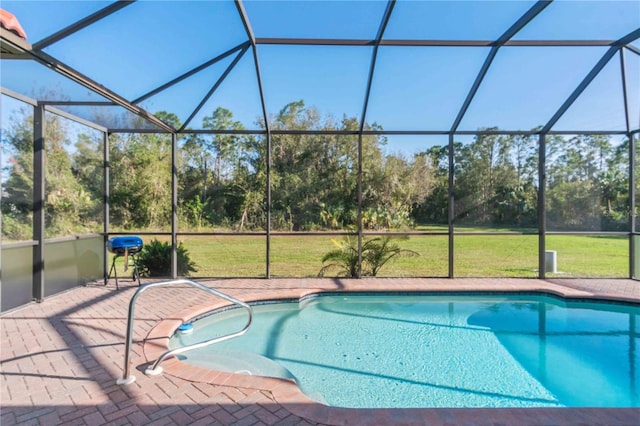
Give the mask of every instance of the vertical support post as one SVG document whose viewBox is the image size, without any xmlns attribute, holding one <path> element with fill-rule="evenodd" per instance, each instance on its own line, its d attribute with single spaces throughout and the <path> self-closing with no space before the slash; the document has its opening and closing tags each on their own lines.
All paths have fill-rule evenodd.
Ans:
<svg viewBox="0 0 640 426">
<path fill-rule="evenodd" d="M 386 28 L 395 5 L 396 0 L 388 0 L 387 5 L 380 24 L 374 43 L 369 71 L 361 116 L 359 121 L 358 136 L 358 225 L 358 254 L 357 277 L 362 278 L 362 254 L 363 238 L 362 215 L 362 174 L 363 170 L 362 163 L 363 132 L 365 127 L 368 107 L 378 50 Z"/>
<path fill-rule="evenodd" d="M 109 142 L 109 133 L 105 132 L 103 135 L 103 232 L 104 236 L 103 247 L 103 260 L 104 282 L 107 283 L 109 265 L 108 254 L 106 245 L 110 230 L 110 165 Z"/>
<path fill-rule="evenodd" d="M 629 278 L 633 279 L 637 277 L 637 272 L 635 266 L 635 256 L 636 248 L 635 244 L 636 224 L 636 164 L 637 166 L 635 153 L 636 151 L 636 138 L 634 134 L 629 133 L 627 136 L 629 140 L 629 192 L 629 206 L 630 210 L 629 219 L 629 227 L 630 231 L 629 242 Z"/>
<path fill-rule="evenodd" d="M 265 275 L 268 280 L 270 277 L 270 253 L 271 231 L 271 139 L 270 128 L 265 99 L 256 45 L 256 40 L 250 24 L 242 0 L 235 0 L 234 2 L 250 43 L 252 50 L 257 81 L 266 135 L 266 190 L 266 235 L 266 260 Z"/>
<path fill-rule="evenodd" d="M 454 278 L 454 216 L 455 212 L 454 207 L 454 186 L 455 182 L 454 177 L 455 156 L 454 147 L 454 134 L 449 132 L 448 153 L 449 170 L 448 179 L 448 278 Z"/>
<path fill-rule="evenodd" d="M 545 208 L 546 204 L 546 134 L 542 133 L 539 135 L 538 178 L 538 216 L 539 238 L 539 251 L 538 255 L 539 259 L 539 279 L 546 279 L 546 273 L 545 269 L 546 265 L 545 259 L 546 245 L 546 212 Z"/>
<path fill-rule="evenodd" d="M 270 270 L 271 258 L 270 254 L 271 244 L 271 206 L 272 208 L 271 199 L 271 167 L 272 163 L 271 154 L 271 135 L 268 124 L 266 127 L 266 189 L 266 242 L 266 261 L 265 276 L 268 280 L 270 277 Z"/>
<path fill-rule="evenodd" d="M 171 278 L 176 279 L 178 274 L 177 257 L 177 247 L 178 243 L 177 238 L 178 218 L 177 197 L 178 187 L 177 164 L 176 166 L 177 158 L 177 137 L 176 133 L 171 133 L 171 168 L 172 172 L 171 183 L 171 209 L 172 213 L 171 218 L 171 239 L 172 243 L 171 262 Z"/>
<path fill-rule="evenodd" d="M 44 105 L 38 102 L 34 109 L 34 126 L 33 133 L 34 137 L 33 166 L 33 239 L 37 244 L 33 246 L 33 273 L 32 296 L 35 301 L 42 302 L 44 298 L 44 274 L 45 260 L 44 256 L 45 232 L 45 178 L 46 174 L 45 163 L 45 112 Z"/>
<path fill-rule="evenodd" d="M 619 53 L 623 100 L 625 115 L 625 122 L 629 147 L 628 156 L 629 154 L 629 185 L 628 189 L 629 193 L 629 207 L 630 211 L 629 218 L 629 250 L 628 254 L 629 258 L 629 278 L 633 279 L 636 275 L 635 266 L 635 240 L 634 236 L 635 232 L 635 158 L 635 140 L 634 135 L 630 133 L 629 101 L 627 91 L 626 65 L 625 60 L 625 49 L 620 49 Z"/>
<path fill-rule="evenodd" d="M 363 178 L 363 136 L 362 132 L 358 132 L 358 158 L 357 181 L 357 221 L 358 243 L 358 254 L 357 275 L 358 279 L 362 277 L 362 256 L 363 234 L 363 201 L 362 196 L 363 186 L 362 182 Z"/>
</svg>

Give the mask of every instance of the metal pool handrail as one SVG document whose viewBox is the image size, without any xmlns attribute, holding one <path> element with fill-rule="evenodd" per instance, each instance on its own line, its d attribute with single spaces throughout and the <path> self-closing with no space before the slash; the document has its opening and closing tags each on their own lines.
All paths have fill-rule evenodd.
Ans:
<svg viewBox="0 0 640 426">
<path fill-rule="evenodd" d="M 138 288 L 132 297 L 129 306 L 127 332 L 125 346 L 125 355 L 123 373 L 123 377 L 117 380 L 117 384 L 122 385 L 133 383 L 135 380 L 135 376 L 129 374 L 130 370 L 130 352 L 132 340 L 135 302 L 141 293 L 150 288 L 178 284 L 187 284 L 226 300 L 246 309 L 248 313 L 248 320 L 244 328 L 237 332 L 196 343 L 164 352 L 155 362 L 152 367 L 146 369 L 144 374 L 153 375 L 157 375 L 161 373 L 163 369 L 159 365 L 163 360 L 170 356 L 182 353 L 239 336 L 245 333 L 251 325 L 253 317 L 253 310 L 251 306 L 244 302 L 194 281 L 186 279 L 173 280 L 147 284 Z"/>
</svg>

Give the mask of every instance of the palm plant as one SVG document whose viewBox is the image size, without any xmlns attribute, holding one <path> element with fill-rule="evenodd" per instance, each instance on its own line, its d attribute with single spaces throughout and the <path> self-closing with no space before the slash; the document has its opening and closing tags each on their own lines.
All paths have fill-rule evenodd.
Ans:
<svg viewBox="0 0 640 426">
<path fill-rule="evenodd" d="M 365 242 L 362 248 L 363 275 L 377 276 L 377 274 L 384 265 L 396 256 L 418 256 L 419 254 L 413 250 L 405 249 L 401 249 L 398 244 L 391 241 L 393 237 L 387 236 L 382 237 L 376 237 Z M 366 274 L 364 273 L 366 264 L 368 268 Z M 408 237 L 404 237 L 403 239 L 408 239 Z"/>
<path fill-rule="evenodd" d="M 386 236 L 382 237 L 377 237 L 364 241 L 362 245 L 362 276 L 376 276 L 382 267 L 391 260 L 398 256 L 419 256 L 417 252 L 406 249 L 401 249 L 399 245 L 393 242 L 391 236 Z M 358 236 L 348 235 L 341 241 L 331 240 L 338 247 L 325 254 L 322 259 L 323 265 L 317 276 L 322 278 L 328 270 L 338 270 L 338 276 L 354 277 L 358 277 Z"/>
<path fill-rule="evenodd" d="M 337 248 L 326 253 L 322 258 L 323 266 L 319 272 L 317 277 L 323 277 L 327 271 L 334 269 L 338 269 L 338 276 L 357 277 L 358 273 L 358 240 L 357 236 L 351 235 L 346 235 L 341 242 L 334 239 L 331 240 Z M 329 262 L 325 266 L 325 262 Z"/>
</svg>

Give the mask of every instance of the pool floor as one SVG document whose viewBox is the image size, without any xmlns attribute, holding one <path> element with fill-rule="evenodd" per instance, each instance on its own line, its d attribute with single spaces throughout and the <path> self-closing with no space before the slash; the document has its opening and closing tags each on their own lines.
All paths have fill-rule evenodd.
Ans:
<svg viewBox="0 0 640 426">
<path fill-rule="evenodd" d="M 308 396 L 327 405 L 357 408 L 484 407 L 640 406 L 637 390 L 640 384 L 640 335 L 635 330 L 635 323 L 640 323 L 640 309 L 629 305 L 611 304 L 564 303 L 561 299 L 534 295 L 496 295 L 452 296 L 375 294 L 344 294 L 338 295 L 321 295 L 299 302 L 284 302 L 255 305 L 252 327 L 243 336 L 181 354 L 181 361 L 210 369 L 263 376 L 293 378 Z M 176 333 L 170 347 L 181 347 L 237 331 L 246 323 L 248 313 L 240 308 L 214 314 L 194 322 L 195 331 L 185 335 Z"/>
</svg>

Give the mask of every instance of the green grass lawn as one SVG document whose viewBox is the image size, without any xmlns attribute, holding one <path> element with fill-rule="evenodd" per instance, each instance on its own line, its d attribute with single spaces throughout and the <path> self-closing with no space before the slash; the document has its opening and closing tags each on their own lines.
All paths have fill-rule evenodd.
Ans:
<svg viewBox="0 0 640 426">
<path fill-rule="evenodd" d="M 456 277 L 538 277 L 538 235 L 455 235 L 454 246 L 454 273 Z M 225 235 L 221 236 L 184 236 L 178 237 L 199 269 L 193 277 L 265 277 L 266 241 L 265 236 Z M 628 277 L 628 238 L 624 236 L 547 235 L 546 249 L 557 251 L 558 273 L 546 275 L 559 277 Z M 322 266 L 321 257 L 335 247 L 332 240 L 340 240 L 340 236 L 282 236 L 272 233 L 270 274 L 274 277 L 315 277 Z M 444 277 L 448 275 L 448 235 L 417 235 L 397 242 L 401 248 L 414 250 L 420 256 L 396 258 L 382 268 L 378 276 L 397 277 Z M 155 237 L 144 236 L 146 242 Z M 168 236 L 156 237 L 168 241 Z"/>
<path fill-rule="evenodd" d="M 569 236 L 554 235 L 546 237 L 546 249 L 556 251 L 558 258 L 558 274 L 550 274 L 557 277 L 567 276 L 596 277 L 628 277 L 629 273 L 629 241 L 627 237 L 611 236 Z"/>
</svg>

